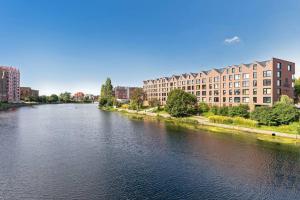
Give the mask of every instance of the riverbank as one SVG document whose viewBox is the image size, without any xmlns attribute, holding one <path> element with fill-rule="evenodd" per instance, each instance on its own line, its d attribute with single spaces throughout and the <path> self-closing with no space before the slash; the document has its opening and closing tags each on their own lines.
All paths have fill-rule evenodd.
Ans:
<svg viewBox="0 0 300 200">
<path fill-rule="evenodd" d="M 202 116 L 195 116 L 184 118 L 175 118 L 166 113 L 157 113 L 147 112 L 146 110 L 140 111 L 131 110 L 123 109 L 115 108 L 117 109 L 111 109 L 108 111 L 112 111 L 112 110 L 130 115 L 131 118 L 136 119 L 144 119 L 145 117 L 155 119 L 164 120 L 186 128 L 193 129 L 205 130 L 209 131 L 218 132 L 235 133 L 233 134 L 245 133 L 254 135 L 258 140 L 290 144 L 295 144 L 300 145 L 300 139 L 297 135 L 274 131 L 258 129 L 259 128 L 251 128 L 233 125 L 229 125 L 209 122 L 209 120 Z"/>
<path fill-rule="evenodd" d="M 0 103 L 0 111 L 5 111 L 11 109 L 19 108 L 20 107 L 28 106 L 39 105 L 36 103 Z"/>
</svg>

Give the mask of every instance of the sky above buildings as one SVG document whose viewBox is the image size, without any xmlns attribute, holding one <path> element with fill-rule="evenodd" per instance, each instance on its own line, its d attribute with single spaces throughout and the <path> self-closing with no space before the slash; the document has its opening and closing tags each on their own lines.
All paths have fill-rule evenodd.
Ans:
<svg viewBox="0 0 300 200">
<path fill-rule="evenodd" d="M 21 85 L 39 89 L 42 95 L 67 91 L 73 92 L 78 91 L 95 94 L 99 93 L 101 83 L 105 81 L 106 77 L 110 77 L 114 85 L 135 86 L 142 86 L 142 80 L 188 72 L 197 72 L 213 68 L 218 68 L 234 64 L 249 63 L 253 61 L 261 61 L 275 57 L 290 60 L 300 64 L 300 1 L 282 0 L 223 1 L 177 0 L 113 0 L 106 1 L 92 0 L 0 0 L 0 65 L 17 66 L 21 72 Z M 300 69 L 296 67 L 296 74 L 300 77 Z"/>
</svg>

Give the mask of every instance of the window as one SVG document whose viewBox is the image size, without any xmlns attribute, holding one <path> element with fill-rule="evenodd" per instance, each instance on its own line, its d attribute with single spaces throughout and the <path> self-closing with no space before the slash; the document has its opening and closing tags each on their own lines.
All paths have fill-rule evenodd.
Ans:
<svg viewBox="0 0 300 200">
<path fill-rule="evenodd" d="M 235 68 L 232 68 L 232 73 L 235 73 Z"/>
<path fill-rule="evenodd" d="M 214 102 L 219 102 L 219 97 L 214 97 Z"/>
<path fill-rule="evenodd" d="M 214 77 L 214 82 L 219 82 L 219 77 Z"/>
<path fill-rule="evenodd" d="M 243 97 L 242 99 L 243 103 L 249 103 L 249 97 Z"/>
<path fill-rule="evenodd" d="M 196 91 L 196 96 L 200 96 L 200 91 Z"/>
<path fill-rule="evenodd" d="M 234 97 L 234 103 L 240 103 L 240 97 Z"/>
<path fill-rule="evenodd" d="M 209 96 L 213 95 L 212 94 L 212 91 L 209 91 Z"/>
<path fill-rule="evenodd" d="M 253 72 L 253 78 L 257 78 L 257 72 Z"/>
<path fill-rule="evenodd" d="M 257 103 L 257 97 L 253 97 L 253 103 Z"/>
<path fill-rule="evenodd" d="M 240 89 L 235 89 L 234 91 L 234 95 L 240 95 Z"/>
<path fill-rule="evenodd" d="M 202 102 L 206 102 L 206 97 L 202 97 Z"/>
<path fill-rule="evenodd" d="M 268 71 L 263 71 L 263 77 L 271 77 L 272 73 L 271 70 L 266 70 Z"/>
<path fill-rule="evenodd" d="M 223 83 L 223 88 L 227 87 L 226 86 L 226 83 Z"/>
<path fill-rule="evenodd" d="M 206 90 L 204 89 L 206 89 L 206 85 L 202 85 L 202 89 Z"/>
<path fill-rule="evenodd" d="M 271 86 L 271 79 L 264 79 L 263 82 L 263 86 Z"/>
<path fill-rule="evenodd" d="M 231 102 L 233 102 L 233 98 L 231 97 L 229 97 L 229 102 L 233 103 Z"/>
<path fill-rule="evenodd" d="M 233 84 L 232 82 L 229 82 L 229 88 L 232 88 Z"/>
<path fill-rule="evenodd" d="M 288 71 L 292 71 L 292 66 L 290 65 L 288 65 Z"/>
<path fill-rule="evenodd" d="M 214 90 L 214 94 L 215 96 L 219 95 L 219 90 Z"/>
<path fill-rule="evenodd" d="M 226 102 L 226 97 L 223 97 L 223 102 Z"/>
<path fill-rule="evenodd" d="M 240 78 L 240 74 L 237 74 L 234 76 L 234 80 L 239 80 Z"/>
<path fill-rule="evenodd" d="M 197 79 L 196 82 L 196 84 L 200 84 L 200 79 Z"/>
<path fill-rule="evenodd" d="M 226 76 L 223 76 L 223 81 L 226 81 Z"/>
<path fill-rule="evenodd" d="M 229 90 L 229 95 L 232 95 L 232 90 Z"/>
<path fill-rule="evenodd" d="M 202 83 L 205 83 L 206 82 L 206 78 L 203 78 L 202 81 Z"/>
<path fill-rule="evenodd" d="M 256 70 L 257 68 L 257 64 L 253 64 L 253 70 Z"/>
<path fill-rule="evenodd" d="M 209 102 L 212 102 L 212 98 L 210 96 L 209 98 Z"/>
<path fill-rule="evenodd" d="M 243 95 L 249 95 L 249 89 L 243 89 L 242 92 Z"/>
<path fill-rule="evenodd" d="M 263 97 L 263 103 L 271 103 L 271 97 Z"/>
<path fill-rule="evenodd" d="M 219 84 L 214 84 L 214 89 L 218 89 L 219 88 Z"/>
<path fill-rule="evenodd" d="M 232 75 L 229 75 L 229 79 L 230 81 L 234 78 L 233 77 Z"/>
<path fill-rule="evenodd" d="M 209 78 L 209 82 L 212 82 L 212 78 L 210 76 Z"/>
<path fill-rule="evenodd" d="M 226 90 L 223 90 L 223 95 L 226 95 Z"/>
<path fill-rule="evenodd" d="M 191 81 L 189 80 L 187 80 L 187 85 L 191 84 Z"/>
<path fill-rule="evenodd" d="M 202 91 L 202 96 L 205 96 L 206 95 L 206 91 Z"/>
<path fill-rule="evenodd" d="M 281 95 L 281 89 L 279 87 L 277 90 L 277 95 Z"/>
<path fill-rule="evenodd" d="M 278 71 L 277 73 L 277 77 L 280 78 L 281 78 L 281 71 Z"/>
<path fill-rule="evenodd" d="M 240 82 L 235 82 L 234 85 L 235 89 L 236 88 L 240 87 Z"/>
<path fill-rule="evenodd" d="M 263 94 L 266 95 L 270 95 L 271 93 L 271 88 L 264 88 L 263 90 Z"/>
<path fill-rule="evenodd" d="M 257 80 L 253 80 L 253 87 L 256 87 L 257 85 Z"/>
<path fill-rule="evenodd" d="M 200 85 L 196 85 L 196 90 L 200 90 Z"/>
<path fill-rule="evenodd" d="M 243 87 L 249 87 L 249 81 L 243 81 L 242 83 Z"/>
<path fill-rule="evenodd" d="M 239 72 L 243 71 L 242 70 L 241 66 L 240 68 L 239 66 Z"/>
<path fill-rule="evenodd" d="M 257 89 L 253 89 L 253 95 L 257 95 Z"/>
<path fill-rule="evenodd" d="M 191 90 L 191 86 L 187 86 L 187 90 Z"/>
<path fill-rule="evenodd" d="M 282 64 L 281 63 L 277 63 L 277 69 L 280 70 L 281 70 L 282 66 Z"/>
<path fill-rule="evenodd" d="M 277 86 L 279 86 L 280 88 L 281 84 L 281 80 L 277 80 Z"/>
<path fill-rule="evenodd" d="M 249 77 L 249 73 L 244 73 L 243 75 L 243 79 L 249 79 L 250 75 Z"/>
</svg>

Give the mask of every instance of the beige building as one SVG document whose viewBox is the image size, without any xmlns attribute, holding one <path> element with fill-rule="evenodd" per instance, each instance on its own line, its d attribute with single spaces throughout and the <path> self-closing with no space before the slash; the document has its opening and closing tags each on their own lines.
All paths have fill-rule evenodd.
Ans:
<svg viewBox="0 0 300 200">
<path fill-rule="evenodd" d="M 210 105 L 225 106 L 232 106 L 242 104 L 248 104 L 251 108 L 262 105 L 272 105 L 277 101 L 278 101 L 281 95 L 287 95 L 292 98 L 294 97 L 294 85 L 293 81 L 295 72 L 295 63 L 275 58 L 270 60 L 261 62 L 255 62 L 248 64 L 233 65 L 218 69 L 213 69 L 196 73 L 191 73 L 179 75 L 174 75 L 170 77 L 165 77 L 144 81 L 143 89 L 146 95 L 146 100 L 158 99 L 163 106 L 166 102 L 168 94 L 173 89 L 178 88 L 195 95 L 199 102 L 205 102 Z"/>
</svg>

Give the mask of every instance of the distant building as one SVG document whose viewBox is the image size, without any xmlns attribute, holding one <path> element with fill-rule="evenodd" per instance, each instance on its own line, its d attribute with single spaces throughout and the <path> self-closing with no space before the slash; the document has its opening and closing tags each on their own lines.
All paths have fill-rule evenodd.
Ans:
<svg viewBox="0 0 300 200">
<path fill-rule="evenodd" d="M 12 67 L 0 66 L 0 101 L 6 101 L 10 103 L 16 103 L 20 101 L 20 73 L 18 69 L 14 67 Z"/>
<path fill-rule="evenodd" d="M 130 87 L 118 86 L 114 88 L 114 93 L 116 100 L 121 102 L 125 102 L 130 100 L 130 98 L 135 90 L 139 88 L 137 87 Z"/>
<path fill-rule="evenodd" d="M 74 94 L 73 99 L 76 101 L 83 101 L 85 96 L 83 92 L 78 92 Z"/>
<path fill-rule="evenodd" d="M 223 106 L 232 106 L 242 104 L 247 104 L 252 108 L 263 105 L 270 106 L 274 105 L 275 102 L 279 100 L 281 95 L 286 95 L 294 99 L 294 85 L 293 80 L 295 72 L 295 63 L 279 59 L 273 58 L 269 60 L 260 62 L 255 62 L 248 64 L 233 65 L 222 68 L 209 70 L 196 73 L 191 73 L 179 75 L 174 75 L 170 77 L 165 77 L 149 80 L 145 80 L 143 88 L 146 95 L 146 100 L 149 101 L 156 98 L 162 105 L 166 104 L 169 92 L 175 89 L 180 89 L 195 95 L 199 102 L 205 102 L 210 105 Z"/>
<path fill-rule="evenodd" d="M 24 99 L 32 97 L 34 98 L 38 98 L 39 96 L 39 90 L 34 90 L 29 87 L 20 87 L 20 99 L 22 100 L 26 100 Z"/>
</svg>

